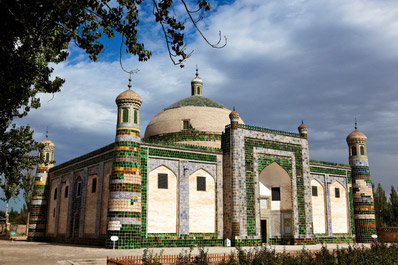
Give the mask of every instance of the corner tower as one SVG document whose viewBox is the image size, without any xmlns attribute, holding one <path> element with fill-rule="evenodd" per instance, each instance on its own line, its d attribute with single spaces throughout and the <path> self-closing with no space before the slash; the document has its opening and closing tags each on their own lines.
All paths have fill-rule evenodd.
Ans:
<svg viewBox="0 0 398 265">
<path fill-rule="evenodd" d="M 40 160 L 37 166 L 32 198 L 29 224 L 28 241 L 43 241 L 45 238 L 46 227 L 47 217 L 47 213 L 49 190 L 48 173 L 50 169 L 54 166 L 54 152 L 55 146 L 53 142 L 48 138 L 48 130 L 46 134 L 46 138 L 39 143 L 43 146 L 39 151 L 38 157 L 39 155 Z"/>
<path fill-rule="evenodd" d="M 376 226 L 374 204 L 372 184 L 370 174 L 366 147 L 367 139 L 366 135 L 361 132 L 357 129 L 357 122 L 355 122 L 355 130 L 348 135 L 346 140 L 349 148 L 349 163 L 351 167 L 351 171 L 353 184 L 353 195 L 354 215 L 356 235 L 356 241 L 360 243 L 373 242 L 371 235 L 376 234 Z"/>
<path fill-rule="evenodd" d="M 130 89 L 131 85 L 129 83 L 129 89 L 123 92 L 117 96 L 116 101 L 118 109 L 116 136 L 114 150 L 114 159 L 110 179 L 110 183 L 108 213 L 108 235 L 106 245 L 110 249 L 114 243 L 110 240 L 110 236 L 118 236 L 118 240 L 116 243 L 118 248 L 139 248 L 141 243 L 141 189 L 141 174 L 140 151 L 140 107 L 142 103 L 141 97 L 136 93 Z"/>
</svg>

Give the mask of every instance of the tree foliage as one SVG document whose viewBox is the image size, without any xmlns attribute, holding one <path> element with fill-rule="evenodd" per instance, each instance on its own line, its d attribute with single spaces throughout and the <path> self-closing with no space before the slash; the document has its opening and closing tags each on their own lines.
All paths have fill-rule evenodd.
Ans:
<svg viewBox="0 0 398 265">
<path fill-rule="evenodd" d="M 26 170 L 31 169 L 31 167 L 39 162 L 39 159 L 36 152 L 42 145 L 33 140 L 33 132 L 29 126 L 20 126 L 18 129 L 14 124 L 9 130 L 2 134 L 0 134 L 0 187 L 3 191 L 4 195 L 1 199 L 6 202 L 6 218 L 8 224 L 8 218 L 7 209 L 9 200 L 17 196 L 21 189 Z"/>
<path fill-rule="evenodd" d="M 389 200 L 390 204 L 390 208 L 391 220 L 390 225 L 393 226 L 398 226 L 398 195 L 394 187 L 395 186 L 391 186 L 391 191 Z"/>
<path fill-rule="evenodd" d="M 376 225 L 379 227 L 383 227 L 388 225 L 390 221 L 390 209 L 385 192 L 380 183 L 379 183 L 377 187 L 376 192 L 374 192 L 374 201 L 376 220 Z"/>
<path fill-rule="evenodd" d="M 104 50 L 103 37 L 113 38 L 117 35 L 123 36 L 123 42 L 126 52 L 137 56 L 139 61 L 145 61 L 151 58 L 152 54 L 140 39 L 139 24 L 143 14 L 142 9 L 143 0 L 85 0 L 79 1 L 65 0 L 61 1 L 45 0 L 6 0 L 0 2 L 0 16 L 2 28 L 2 33 L 0 39 L 0 63 L 3 67 L 0 73 L 0 104 L 2 108 L 0 112 L 0 132 L 5 132 L 11 120 L 15 117 L 23 117 L 32 107 L 37 108 L 41 105 L 36 93 L 54 93 L 59 91 L 64 81 L 61 77 L 50 78 L 54 69 L 48 64 L 63 62 L 68 56 L 68 48 L 70 43 L 74 43 L 86 52 L 91 60 L 96 61 L 100 53 Z M 179 20 L 174 11 L 175 0 L 152 0 L 154 20 L 161 25 L 170 57 L 175 64 L 182 66 L 185 59 L 190 55 L 186 53 L 184 38 L 185 20 Z M 190 10 L 185 0 L 181 0 L 188 19 L 199 29 L 196 24 L 202 13 L 210 9 L 210 4 L 205 0 L 198 0 L 194 10 Z M 219 48 L 218 43 L 213 47 Z"/>
<path fill-rule="evenodd" d="M 388 200 L 383 189 L 379 183 L 374 195 L 376 221 L 378 227 L 394 226 L 398 226 L 398 194 L 394 186 L 391 186 L 391 190 L 390 195 Z"/>
</svg>

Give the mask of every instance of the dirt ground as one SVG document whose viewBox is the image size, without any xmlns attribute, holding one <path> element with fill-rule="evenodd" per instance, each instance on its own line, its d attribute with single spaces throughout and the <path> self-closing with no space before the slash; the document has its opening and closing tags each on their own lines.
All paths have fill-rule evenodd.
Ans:
<svg viewBox="0 0 398 265">
<path fill-rule="evenodd" d="M 112 257 L 129 256 L 142 255 L 144 249 L 124 250 L 115 250 L 103 248 L 86 246 L 37 242 L 28 242 L 24 240 L 8 241 L 10 240 L 0 240 L 0 265 L 10 265 L 23 264 L 34 265 L 73 264 L 77 265 L 90 264 L 106 264 L 106 256 Z M 165 249 L 159 248 L 149 249 L 157 253 L 163 252 L 164 255 L 178 255 L 182 250 L 182 248 L 169 248 Z M 228 247 L 209 247 L 208 253 L 230 253 L 236 248 Z M 271 246 L 278 251 L 294 251 L 301 250 L 304 246 Z M 304 247 L 309 250 L 316 250 L 321 248 L 321 245 L 309 245 Z M 332 249 L 336 248 L 336 244 L 330 244 L 327 249 Z M 340 247 L 347 247 L 347 244 L 341 244 Z M 193 253 L 197 252 L 196 248 Z"/>
</svg>

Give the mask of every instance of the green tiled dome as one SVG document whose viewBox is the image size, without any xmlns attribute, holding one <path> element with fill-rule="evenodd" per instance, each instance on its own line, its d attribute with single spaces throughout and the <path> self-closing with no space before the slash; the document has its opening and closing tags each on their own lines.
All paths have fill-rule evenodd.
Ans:
<svg viewBox="0 0 398 265">
<path fill-rule="evenodd" d="M 213 100 L 206 97 L 200 96 L 192 96 L 185 98 L 165 108 L 165 110 L 170 109 L 177 108 L 185 106 L 200 106 L 209 107 L 222 108 L 226 108 L 226 107 L 219 103 Z"/>
</svg>

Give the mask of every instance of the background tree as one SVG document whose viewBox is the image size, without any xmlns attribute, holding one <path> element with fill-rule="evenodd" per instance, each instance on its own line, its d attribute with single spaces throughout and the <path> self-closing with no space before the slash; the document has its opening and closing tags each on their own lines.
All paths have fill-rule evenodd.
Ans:
<svg viewBox="0 0 398 265">
<path fill-rule="evenodd" d="M 25 219 L 26 227 L 26 233 L 24 234 L 28 235 L 29 224 L 30 218 L 30 213 L 33 190 L 35 179 L 32 168 L 28 168 L 30 169 L 25 170 L 24 177 L 22 178 L 21 187 L 23 191 L 23 195 L 25 203 L 22 210 L 21 211 L 21 215 L 25 216 L 26 214 L 26 221 Z"/>
<path fill-rule="evenodd" d="M 376 223 L 377 227 L 384 227 L 390 224 L 390 209 L 385 192 L 381 185 L 379 183 L 375 192 L 374 193 L 374 205 L 375 209 Z"/>
<path fill-rule="evenodd" d="M 0 135 L 0 187 L 3 191 L 4 195 L 1 199 L 6 202 L 6 224 L 7 229 L 6 232 L 9 233 L 9 229 L 8 203 L 11 198 L 15 198 L 19 193 L 22 186 L 22 181 L 24 177 L 24 172 L 32 167 L 33 165 L 38 163 L 38 157 L 36 151 L 42 146 L 33 140 L 33 130 L 31 130 L 29 126 L 22 126 L 18 128 L 14 125 L 10 129 L 3 134 Z"/>
<path fill-rule="evenodd" d="M 395 186 L 391 186 L 390 200 L 389 201 L 391 217 L 390 225 L 393 226 L 398 226 L 398 195 L 394 187 Z"/>
<path fill-rule="evenodd" d="M 141 0 L 99 0 L 85 1 L 65 0 L 61 1 L 47 0 L 6 0 L 0 2 L 0 19 L 2 27 L 2 33 L 0 39 L 0 63 L 2 67 L 0 73 L 0 103 L 2 107 L 0 111 L 0 133 L 4 133 L 7 129 L 9 122 L 15 117 L 21 117 L 27 114 L 31 107 L 37 108 L 41 105 L 36 93 L 54 93 L 59 91 L 64 81 L 59 77 L 51 78 L 53 69 L 48 63 L 58 63 L 64 61 L 68 56 L 69 43 L 73 43 L 86 52 L 91 60 L 96 61 L 100 53 L 104 50 L 103 37 L 111 38 L 121 34 L 126 53 L 136 55 L 139 61 L 145 61 L 151 58 L 152 52 L 146 49 L 144 45 L 140 40 L 145 31 L 140 31 L 139 24 L 142 14 L 147 14 L 145 9 L 152 8 L 155 22 L 160 25 L 164 34 L 166 45 L 173 63 L 182 67 L 185 59 L 189 57 L 190 53 L 186 53 L 184 38 L 185 18 L 179 19 L 174 10 L 177 0 L 154 0 L 145 2 Z M 195 28 L 199 30 L 197 23 L 201 18 L 204 12 L 210 10 L 210 4 L 205 0 L 198 0 L 195 8 L 191 10 L 185 0 L 179 0 L 180 4 L 186 12 L 186 18 L 194 24 Z M 216 45 L 211 44 L 205 39 L 213 48 L 219 48 L 221 37 Z"/>
</svg>

